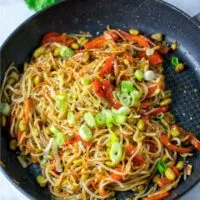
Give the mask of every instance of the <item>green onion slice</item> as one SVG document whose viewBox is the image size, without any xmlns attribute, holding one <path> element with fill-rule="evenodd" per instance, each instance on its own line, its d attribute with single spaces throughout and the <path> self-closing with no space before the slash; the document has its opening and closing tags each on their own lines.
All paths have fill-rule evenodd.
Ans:
<svg viewBox="0 0 200 200">
<path fill-rule="evenodd" d="M 112 144 L 110 148 L 109 155 L 109 156 L 113 164 L 118 164 L 122 159 L 123 154 L 122 145 L 120 143 L 116 142 L 112 143 Z"/>
<path fill-rule="evenodd" d="M 66 140 L 66 136 L 58 129 L 55 127 L 53 125 L 50 129 L 51 132 L 55 135 L 56 139 L 57 146 L 58 144 L 59 146 L 64 144 L 65 140 Z"/>
<path fill-rule="evenodd" d="M 94 128 L 96 126 L 96 122 L 94 116 L 93 117 L 92 113 L 89 112 L 84 114 L 84 119 L 89 127 Z"/>
<path fill-rule="evenodd" d="M 81 78 L 81 83 L 85 86 L 89 85 L 89 79 L 87 78 Z"/>
<path fill-rule="evenodd" d="M 126 93 L 122 93 L 119 98 L 120 102 L 123 106 L 129 106 L 131 103 L 131 99 L 130 95 Z"/>
<path fill-rule="evenodd" d="M 178 57 L 173 56 L 172 58 L 171 56 L 171 63 L 173 66 L 177 66 L 179 64 L 179 60 Z"/>
<path fill-rule="evenodd" d="M 68 112 L 67 119 L 70 126 L 73 126 L 75 123 L 74 113 L 72 112 Z"/>
<path fill-rule="evenodd" d="M 159 160 L 156 166 L 157 170 L 161 173 L 159 174 L 162 174 L 166 171 L 167 167 L 167 165 L 164 161 L 160 160 L 160 162 Z"/>
<path fill-rule="evenodd" d="M 66 93 L 63 93 L 59 94 L 56 98 L 56 105 L 58 109 L 62 111 L 66 111 L 67 110 L 68 96 Z"/>
<path fill-rule="evenodd" d="M 138 70 L 135 71 L 135 76 L 137 80 L 142 81 L 144 78 L 144 73 L 142 71 Z"/>
<path fill-rule="evenodd" d="M 130 81 L 122 81 L 121 84 L 121 91 L 123 92 L 127 92 L 128 93 L 133 91 L 134 89 L 134 83 Z"/>
<path fill-rule="evenodd" d="M 126 121 L 126 115 L 122 115 L 118 114 L 114 116 L 114 121 L 116 125 L 121 125 L 125 123 Z"/>
<path fill-rule="evenodd" d="M 86 125 L 82 125 L 79 130 L 79 134 L 80 136 L 83 140 L 88 142 L 92 140 L 93 139 L 93 135 L 91 129 Z"/>
<path fill-rule="evenodd" d="M 96 124 L 100 126 L 105 125 L 106 122 L 106 118 L 104 114 L 100 113 L 99 113 L 95 116 Z"/>
<path fill-rule="evenodd" d="M 71 48 L 64 46 L 62 48 L 61 46 L 60 55 L 63 57 L 72 57 L 74 54 L 74 52 Z"/>
</svg>

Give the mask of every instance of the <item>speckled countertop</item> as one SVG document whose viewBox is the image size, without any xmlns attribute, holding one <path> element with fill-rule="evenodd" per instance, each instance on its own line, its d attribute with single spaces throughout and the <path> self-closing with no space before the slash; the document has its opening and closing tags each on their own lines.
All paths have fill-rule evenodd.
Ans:
<svg viewBox="0 0 200 200">
<path fill-rule="evenodd" d="M 0 0 L 0 47 L 4 41 L 15 28 L 25 20 L 29 17 L 34 14 L 34 12 L 29 10 L 26 5 L 25 6 L 24 0 Z M 29 200 L 21 193 L 5 178 L 1 172 L 0 173 L 0 200 Z M 174 5 L 178 7 L 184 11 L 191 16 L 193 16 L 200 12 L 200 0 L 165 0 L 165 1 Z M 199 183 L 183 197 L 181 197 L 181 200 L 186 200 L 190 199 L 195 200 L 199 200 L 200 198 L 200 183 Z"/>
</svg>

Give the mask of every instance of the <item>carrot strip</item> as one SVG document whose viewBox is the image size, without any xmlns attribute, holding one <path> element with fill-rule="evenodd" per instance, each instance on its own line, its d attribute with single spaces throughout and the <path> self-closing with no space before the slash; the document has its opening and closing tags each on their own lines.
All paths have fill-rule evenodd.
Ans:
<svg viewBox="0 0 200 200">
<path fill-rule="evenodd" d="M 137 43 L 141 46 L 143 47 L 150 48 L 150 46 L 148 40 L 145 36 L 141 35 L 131 35 L 124 31 L 120 30 L 119 31 L 119 32 L 124 38 L 126 40 Z"/>
<path fill-rule="evenodd" d="M 168 139 L 167 135 L 162 134 L 160 138 L 162 144 L 168 148 L 170 150 L 175 151 L 181 153 L 188 153 L 192 151 L 192 149 L 190 148 L 185 148 L 179 147 L 170 143 L 169 138 Z"/>
<path fill-rule="evenodd" d="M 165 177 L 161 178 L 158 178 L 158 180 L 156 182 L 160 188 L 162 188 L 171 183 L 171 181 Z"/>
<path fill-rule="evenodd" d="M 33 112 L 33 102 L 30 98 L 26 98 L 24 101 L 24 113 L 26 121 L 27 121 Z"/>
<path fill-rule="evenodd" d="M 114 173 L 112 173 L 111 176 L 114 180 L 119 181 L 121 181 L 123 177 L 124 176 Z M 122 169 L 120 168 L 115 168 L 116 171 L 122 172 Z"/>
<path fill-rule="evenodd" d="M 159 194 L 156 194 L 149 197 L 145 198 L 145 200 L 161 200 L 169 196 L 170 195 L 169 192 L 165 191 Z"/>
<path fill-rule="evenodd" d="M 177 177 L 178 177 L 180 173 L 179 172 L 178 168 L 176 166 L 172 166 L 172 169 Z"/>
<path fill-rule="evenodd" d="M 85 48 L 89 49 L 94 48 L 98 48 L 102 47 L 106 40 L 105 39 L 103 35 L 99 35 L 101 36 L 97 37 L 94 39 L 85 43 L 84 46 Z"/>
</svg>

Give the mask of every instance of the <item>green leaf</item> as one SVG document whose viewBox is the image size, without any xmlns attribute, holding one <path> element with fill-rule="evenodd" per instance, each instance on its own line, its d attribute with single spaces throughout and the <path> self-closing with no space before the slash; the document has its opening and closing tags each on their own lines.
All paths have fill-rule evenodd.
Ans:
<svg viewBox="0 0 200 200">
<path fill-rule="evenodd" d="M 38 11 L 52 4 L 53 4 L 59 0 L 25 0 L 25 1 L 28 5 L 30 9 L 37 11 Z"/>
</svg>

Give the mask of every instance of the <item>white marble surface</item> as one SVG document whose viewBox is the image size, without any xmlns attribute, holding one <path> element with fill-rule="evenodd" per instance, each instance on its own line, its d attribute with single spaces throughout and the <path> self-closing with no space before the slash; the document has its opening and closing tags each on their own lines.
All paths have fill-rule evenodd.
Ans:
<svg viewBox="0 0 200 200">
<path fill-rule="evenodd" d="M 29 10 L 26 5 L 25 6 L 24 0 L 0 0 L 0 46 L 1 46 L 3 42 L 12 32 L 12 31 L 26 19 L 31 16 L 34 12 Z M 16 189 L 3 175 L 0 171 L 0 200 L 28 200 L 25 196 L 18 191 Z M 200 12 L 200 0 L 164 0 L 178 7 L 184 11 L 191 16 L 193 16 Z M 182 197 L 181 200 L 189 200 L 187 199 L 199 200 L 200 198 L 200 182 L 199 184 L 195 186 L 192 190 Z"/>
</svg>

